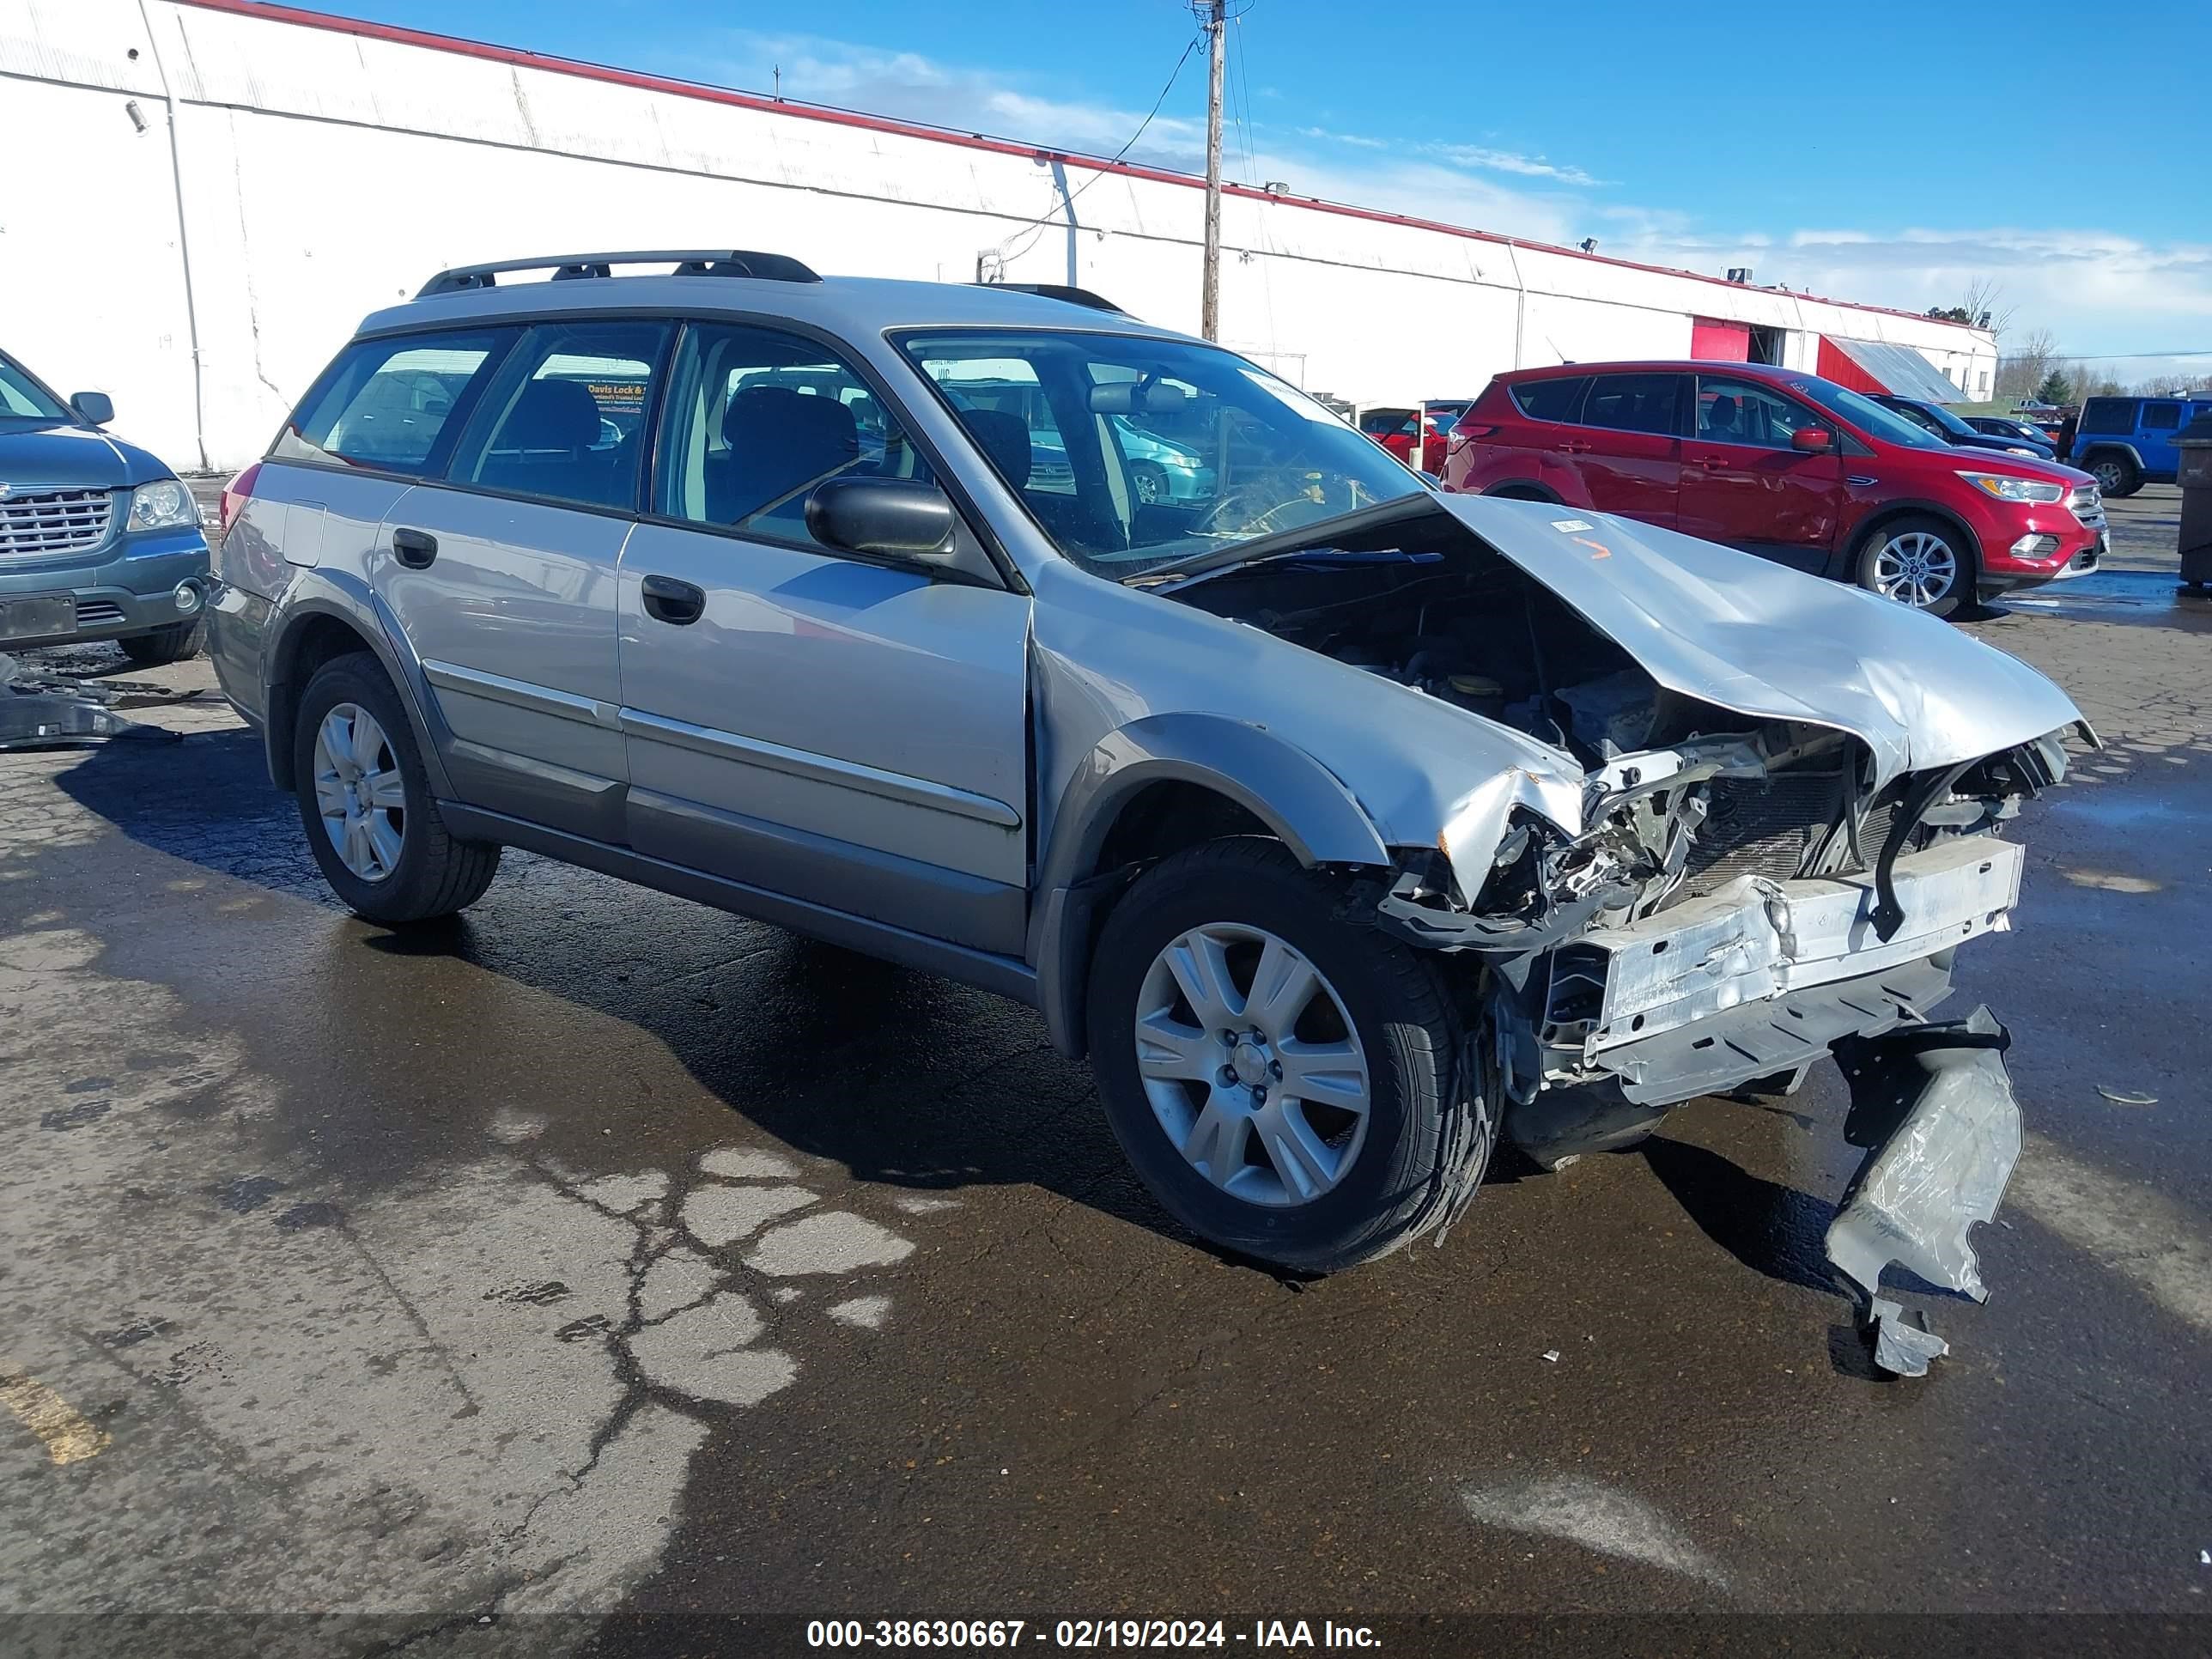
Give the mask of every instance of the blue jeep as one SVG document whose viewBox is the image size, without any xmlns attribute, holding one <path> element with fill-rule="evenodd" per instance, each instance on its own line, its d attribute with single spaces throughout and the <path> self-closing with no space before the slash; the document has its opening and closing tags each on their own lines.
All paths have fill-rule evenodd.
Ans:
<svg viewBox="0 0 2212 1659">
<path fill-rule="evenodd" d="M 2168 398 L 2096 397 L 2087 399 L 2081 411 L 2070 462 L 2095 477 L 2104 496 L 2115 497 L 2132 495 L 2146 482 L 2172 483 L 2178 475 L 2179 456 L 2173 440 L 2198 415 L 2212 410 L 2212 395 Z"/>
</svg>

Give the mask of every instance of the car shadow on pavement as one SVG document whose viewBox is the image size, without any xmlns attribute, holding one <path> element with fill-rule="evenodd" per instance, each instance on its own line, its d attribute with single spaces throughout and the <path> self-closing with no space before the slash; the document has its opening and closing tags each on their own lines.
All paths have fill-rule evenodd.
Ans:
<svg viewBox="0 0 2212 1659">
<path fill-rule="evenodd" d="M 1841 1297 L 1826 1256 L 1825 1236 L 1837 1210 L 1834 1204 L 1748 1173 L 1729 1158 L 1685 1141 L 1655 1134 L 1641 1149 L 1647 1164 L 1685 1212 L 1709 1237 L 1745 1266 L 1785 1284 Z"/>
<path fill-rule="evenodd" d="M 361 1037 L 341 1029 L 334 1008 L 348 1006 L 412 1027 L 403 1071 L 372 1089 L 350 1089 L 335 1118 L 315 1099 L 315 1144 L 333 1166 L 365 1182 L 403 1182 L 432 1163 L 473 1156 L 518 1109 L 546 1116 L 540 1149 L 594 1175 L 636 1163 L 640 1137 L 702 1135 L 697 1096 L 623 1071 L 584 1027 L 543 1010 L 526 1029 L 508 1018 L 513 996 L 470 973 L 425 972 L 434 962 L 461 965 L 630 1025 L 654 1038 L 719 1107 L 800 1152 L 842 1164 L 855 1180 L 932 1193 L 977 1184 L 1036 1186 L 1182 1242 L 1193 1243 L 1129 1173 L 1097 1102 L 1088 1070 L 1058 1055 L 1035 1012 L 971 988 L 511 849 L 488 896 L 462 917 L 398 931 L 349 919 L 293 963 L 307 981 L 283 1042 L 297 1045 L 299 1020 L 334 1024 L 309 1041 L 314 1052 L 343 1056 Z M 127 744 L 96 747 L 56 780 L 66 795 L 140 845 L 342 916 L 310 853 L 294 799 L 269 784 L 258 734 L 242 729 L 203 733 L 158 753 Z M 288 1073 L 319 1063 L 291 1054 Z M 224 949 L 216 933 L 191 948 Z"/>
</svg>

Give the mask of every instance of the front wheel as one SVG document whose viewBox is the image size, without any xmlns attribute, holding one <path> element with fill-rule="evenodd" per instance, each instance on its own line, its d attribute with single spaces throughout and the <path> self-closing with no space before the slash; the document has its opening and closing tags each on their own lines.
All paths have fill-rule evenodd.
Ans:
<svg viewBox="0 0 2212 1659">
<path fill-rule="evenodd" d="M 1924 514 L 1898 519 L 1876 527 L 1862 543 L 1856 563 L 1856 580 L 1862 587 L 1934 616 L 1948 617 L 1974 593 L 1977 578 L 1973 556 L 1960 532 L 1941 520 Z"/>
<path fill-rule="evenodd" d="M 451 915 L 479 898 L 496 873 L 501 849 L 496 844 L 460 841 L 449 834 L 436 807 L 406 714 L 394 689 L 374 658 L 358 653 L 337 658 L 316 671 L 302 695 L 294 738 L 294 776 L 303 825 L 319 868 L 335 893 L 354 912 L 368 920 L 394 926 Z"/>
<path fill-rule="evenodd" d="M 1301 1272 L 1332 1272 L 1387 1253 L 1440 1220 L 1450 1197 L 1479 1179 L 1491 1145 L 1492 1116 L 1484 1102 L 1462 1099 L 1456 1073 L 1458 1028 L 1431 962 L 1376 932 L 1339 918 L 1337 890 L 1271 840 L 1242 837 L 1208 843 L 1166 859 L 1139 879 L 1109 917 L 1093 963 L 1089 1040 L 1102 1097 L 1115 1135 L 1139 1175 L 1175 1218 L 1214 1245 Z"/>
<path fill-rule="evenodd" d="M 2139 490 L 2142 483 L 2140 471 L 2130 458 L 2124 454 L 2108 452 L 2094 456 L 2087 468 L 2098 483 L 2101 495 L 2107 497 L 2126 497 Z"/>
<path fill-rule="evenodd" d="M 117 643 L 127 659 L 137 667 L 155 667 L 185 660 L 199 653 L 204 637 L 204 619 L 197 617 L 189 621 L 163 625 L 143 633 L 118 639 Z"/>
</svg>

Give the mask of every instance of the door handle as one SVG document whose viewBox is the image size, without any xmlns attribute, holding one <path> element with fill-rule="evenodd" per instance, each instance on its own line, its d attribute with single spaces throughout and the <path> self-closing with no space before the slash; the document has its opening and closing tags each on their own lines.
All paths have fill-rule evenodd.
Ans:
<svg viewBox="0 0 2212 1659">
<path fill-rule="evenodd" d="M 1727 457 L 1717 456 L 1695 457 L 1695 464 L 1710 471 L 1720 471 L 1729 470 L 1732 465 Z"/>
<path fill-rule="evenodd" d="M 392 545 L 395 556 L 402 565 L 413 569 L 426 569 L 435 561 L 438 548 L 435 538 L 428 533 L 410 528 L 403 527 L 393 530 Z"/>
<path fill-rule="evenodd" d="M 1591 453 L 1595 447 L 1592 443 L 1576 440 L 1571 440 L 1561 442 L 1560 447 L 1565 453 L 1577 455 Z"/>
<path fill-rule="evenodd" d="M 672 625 L 687 625 L 698 620 L 705 609 L 705 592 L 697 586 L 665 575 L 648 574 L 641 582 L 641 603 L 646 612 L 655 619 Z"/>
</svg>

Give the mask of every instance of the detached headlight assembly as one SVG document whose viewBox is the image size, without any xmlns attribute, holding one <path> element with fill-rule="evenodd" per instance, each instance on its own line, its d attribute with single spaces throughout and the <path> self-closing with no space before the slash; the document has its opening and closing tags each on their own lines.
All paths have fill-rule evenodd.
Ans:
<svg viewBox="0 0 2212 1659">
<path fill-rule="evenodd" d="M 2067 493 L 2065 485 L 2028 479 L 1961 471 L 1957 476 L 1996 499 L 2017 504 L 2054 504 L 2063 500 Z"/>
<path fill-rule="evenodd" d="M 126 529 L 134 532 L 200 525 L 200 514 L 191 493 L 179 481 L 169 479 L 137 486 L 131 493 Z"/>
</svg>

